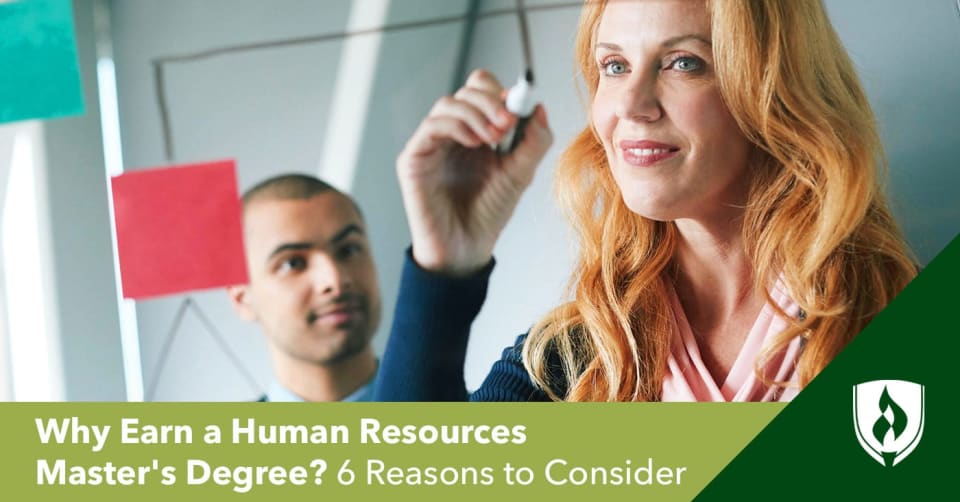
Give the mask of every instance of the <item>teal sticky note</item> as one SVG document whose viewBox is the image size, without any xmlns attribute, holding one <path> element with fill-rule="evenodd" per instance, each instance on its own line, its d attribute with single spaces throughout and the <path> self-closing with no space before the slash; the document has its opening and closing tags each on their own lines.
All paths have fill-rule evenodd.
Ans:
<svg viewBox="0 0 960 502">
<path fill-rule="evenodd" d="M 0 0 L 0 123 L 31 119 L 46 119 L 84 113 L 84 106 L 73 24 L 72 7 L 70 0 Z"/>
</svg>

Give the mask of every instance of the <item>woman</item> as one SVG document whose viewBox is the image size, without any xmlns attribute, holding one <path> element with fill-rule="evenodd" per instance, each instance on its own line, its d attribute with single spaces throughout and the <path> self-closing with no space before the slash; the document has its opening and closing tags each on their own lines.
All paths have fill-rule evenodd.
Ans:
<svg viewBox="0 0 960 502">
<path fill-rule="evenodd" d="M 653 401 L 658 400 L 763 401 L 792 399 L 916 274 L 916 267 L 885 202 L 881 182 L 882 150 L 868 101 L 820 1 L 586 1 L 579 29 L 575 55 L 591 96 L 590 123 L 564 152 L 558 170 L 558 192 L 579 236 L 580 252 L 571 281 L 573 300 L 551 312 L 499 360 L 473 400 Z M 543 108 L 539 108 L 516 152 L 499 159 L 487 145 L 496 143 L 515 121 L 503 108 L 501 86 L 487 73 L 475 72 L 455 96 L 439 100 L 398 157 L 397 169 L 413 240 L 392 335 L 380 373 L 379 399 L 463 399 L 462 365 L 469 325 L 483 301 L 493 246 L 552 140 Z"/>
</svg>

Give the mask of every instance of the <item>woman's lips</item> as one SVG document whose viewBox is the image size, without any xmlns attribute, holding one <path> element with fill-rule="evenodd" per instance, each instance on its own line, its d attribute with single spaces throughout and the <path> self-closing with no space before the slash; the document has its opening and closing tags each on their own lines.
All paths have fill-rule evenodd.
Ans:
<svg viewBox="0 0 960 502">
<path fill-rule="evenodd" d="M 639 167 L 650 167 L 662 161 L 676 156 L 681 149 L 677 146 L 649 140 L 631 141 L 620 141 L 620 150 L 624 161 L 631 165 Z"/>
</svg>

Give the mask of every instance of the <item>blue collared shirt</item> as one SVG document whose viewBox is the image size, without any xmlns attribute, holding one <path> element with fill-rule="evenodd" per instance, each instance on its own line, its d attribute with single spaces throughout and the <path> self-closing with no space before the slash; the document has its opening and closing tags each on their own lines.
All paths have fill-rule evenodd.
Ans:
<svg viewBox="0 0 960 502">
<path fill-rule="evenodd" d="M 273 380 L 266 395 L 267 402 L 305 402 L 305 400 L 280 384 L 277 380 Z M 373 392 L 375 376 L 369 381 L 351 394 L 340 400 L 340 402 L 368 402 L 373 400 Z"/>
</svg>

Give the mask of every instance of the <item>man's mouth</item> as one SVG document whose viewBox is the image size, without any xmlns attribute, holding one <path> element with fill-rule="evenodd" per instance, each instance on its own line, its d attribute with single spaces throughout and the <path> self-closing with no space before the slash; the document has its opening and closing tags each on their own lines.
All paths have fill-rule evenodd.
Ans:
<svg viewBox="0 0 960 502">
<path fill-rule="evenodd" d="M 311 325 L 318 323 L 335 326 L 355 320 L 363 314 L 363 310 L 359 302 L 347 302 L 349 303 L 334 304 L 322 309 L 313 310 L 308 313 L 307 318 L 307 323 Z"/>
</svg>

